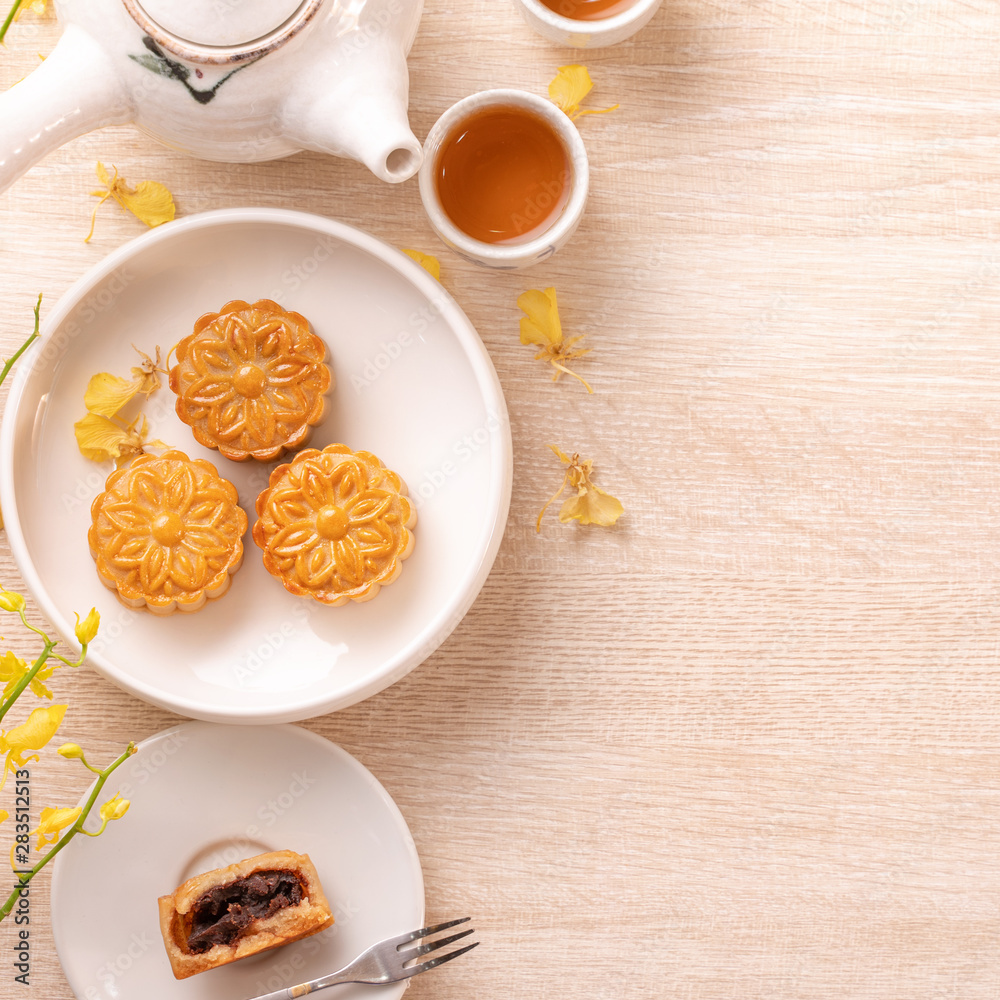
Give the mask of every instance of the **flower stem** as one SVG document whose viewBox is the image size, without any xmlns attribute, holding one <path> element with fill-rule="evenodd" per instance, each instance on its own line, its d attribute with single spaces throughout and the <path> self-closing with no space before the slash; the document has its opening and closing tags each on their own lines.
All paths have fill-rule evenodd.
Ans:
<svg viewBox="0 0 1000 1000">
<path fill-rule="evenodd" d="M 25 0 L 16 0 L 8 14 L 6 19 L 0 27 L 0 43 L 2 43 L 8 30 L 24 1 Z"/>
<path fill-rule="evenodd" d="M 40 317 L 40 306 L 43 298 L 40 293 L 34 311 L 34 329 L 32 333 L 27 339 L 7 361 L 0 372 L 0 386 L 4 382 L 16 362 L 32 343 L 39 337 Z M 0 42 L 2 42 L 4 34 L 11 18 L 19 5 L 19 0 L 8 19 L 8 20 L 0 30 Z"/>
<path fill-rule="evenodd" d="M 137 750 L 135 743 L 130 742 L 124 752 L 108 767 L 98 772 L 99 776 L 82 812 L 76 821 L 63 835 L 55 846 L 28 872 L 17 873 L 18 883 L 0 910 L 0 923 L 11 912 L 22 890 L 40 870 L 46 866 L 66 845 L 74 837 L 83 830 L 83 824 L 87 819 L 108 777 Z"/>
</svg>

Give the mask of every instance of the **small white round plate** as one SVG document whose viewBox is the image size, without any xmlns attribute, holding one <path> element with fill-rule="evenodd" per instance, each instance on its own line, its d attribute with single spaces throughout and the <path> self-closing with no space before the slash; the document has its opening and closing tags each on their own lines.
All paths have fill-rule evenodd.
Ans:
<svg viewBox="0 0 1000 1000">
<path fill-rule="evenodd" d="M 238 209 L 193 216 L 158 228 L 113 253 L 70 290 L 48 315 L 42 340 L 19 364 L 0 431 L 0 500 L 13 553 L 31 594 L 60 634 L 72 643 L 75 613 L 99 609 L 103 624 L 88 659 L 97 670 L 140 698 L 192 718 L 229 723 L 275 723 L 301 720 L 354 704 L 393 683 L 430 655 L 459 623 L 485 582 L 502 538 L 511 491 L 512 448 L 505 401 L 488 353 L 468 319 L 442 286 L 407 256 L 365 233 L 324 218 L 282 210 Z M 161 617 L 123 607 L 99 580 L 87 542 L 91 504 L 112 468 L 85 460 L 77 448 L 73 426 L 85 413 L 83 397 L 89 378 L 102 370 L 126 376 L 137 358 L 133 344 L 151 354 L 158 344 L 165 352 L 192 330 L 195 319 L 233 299 L 266 298 L 305 315 L 327 345 L 336 382 L 325 419 L 308 446 L 339 442 L 372 452 L 403 477 L 418 508 L 415 548 L 399 579 L 368 603 L 333 608 L 290 595 L 266 570 L 248 531 L 243 565 L 225 596 L 193 614 Z M 153 437 L 209 462 L 234 483 L 253 524 L 255 500 L 274 465 L 232 462 L 199 445 L 174 412 L 174 396 L 165 384 L 144 407 Z"/>
<path fill-rule="evenodd" d="M 297 726 L 244 727 L 189 723 L 166 730 L 142 743 L 136 755 L 118 769 L 105 787 L 109 799 L 118 788 L 132 802 L 128 813 L 96 839 L 79 836 L 56 858 L 52 883 L 52 925 L 57 952 L 68 980 L 78 1000 L 237 1000 L 293 986 L 336 970 L 376 942 L 424 925 L 424 891 L 419 861 L 406 823 L 386 791 L 366 768 L 336 745 Z M 284 849 L 311 856 L 335 917 L 335 926 L 314 936 L 181 981 L 174 980 L 159 929 L 157 900 L 193 875 L 268 851 Z M 338 986 L 338 1000 L 399 1000 L 405 985 L 384 987 Z"/>
</svg>

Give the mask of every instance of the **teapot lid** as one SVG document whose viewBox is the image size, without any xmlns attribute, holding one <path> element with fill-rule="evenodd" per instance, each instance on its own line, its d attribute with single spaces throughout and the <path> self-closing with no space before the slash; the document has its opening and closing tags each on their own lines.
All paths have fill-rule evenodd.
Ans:
<svg viewBox="0 0 1000 1000">
<path fill-rule="evenodd" d="M 122 0 L 135 21 L 166 48 L 181 56 L 197 61 L 218 62 L 239 60 L 273 47 L 295 33 L 308 22 L 324 0 L 221 0 L 215 3 L 207 3 L 203 0 Z"/>
</svg>

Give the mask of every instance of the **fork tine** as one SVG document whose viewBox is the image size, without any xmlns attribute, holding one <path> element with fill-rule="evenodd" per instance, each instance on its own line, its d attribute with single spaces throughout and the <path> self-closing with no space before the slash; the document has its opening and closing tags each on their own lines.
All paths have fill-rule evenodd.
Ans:
<svg viewBox="0 0 1000 1000">
<path fill-rule="evenodd" d="M 455 926 L 470 921 L 471 917 L 466 917 L 432 926 L 429 926 L 413 932 L 401 935 L 396 938 L 392 939 L 392 943 L 396 944 L 398 948 L 416 939 L 440 932 Z"/>
<path fill-rule="evenodd" d="M 401 960 L 405 963 L 420 956 L 444 947 L 476 932 L 474 929 L 468 929 L 443 939 L 432 941 L 415 948 L 403 951 L 397 948 L 399 952 Z"/>
<path fill-rule="evenodd" d="M 408 969 L 404 970 L 408 977 L 430 970 L 464 954 L 469 951 L 478 946 L 479 942 L 476 942 L 448 954 L 428 961 Z"/>
</svg>

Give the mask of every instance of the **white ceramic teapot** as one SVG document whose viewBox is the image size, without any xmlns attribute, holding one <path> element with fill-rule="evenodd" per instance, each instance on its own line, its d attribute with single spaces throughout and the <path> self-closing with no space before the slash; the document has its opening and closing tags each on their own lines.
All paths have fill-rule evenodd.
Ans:
<svg viewBox="0 0 1000 1000">
<path fill-rule="evenodd" d="M 280 158 L 305 148 L 355 158 L 385 181 L 396 182 L 410 178 L 420 167 L 421 149 L 407 122 L 408 78 L 406 59 L 422 14 L 423 0 L 56 0 L 55 7 L 65 31 L 52 54 L 27 78 L 0 96 L 0 192 L 51 150 L 80 135 L 106 125 L 132 122 L 162 142 L 202 158 L 231 162 L 252 162 Z"/>
</svg>

